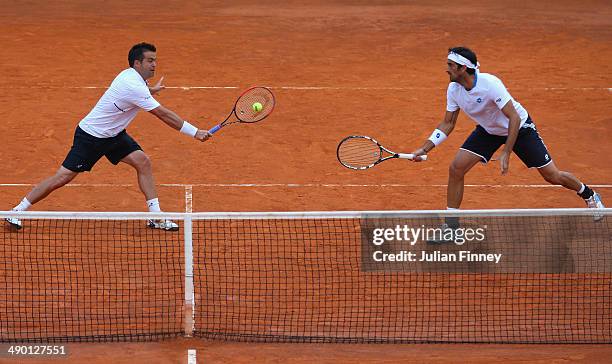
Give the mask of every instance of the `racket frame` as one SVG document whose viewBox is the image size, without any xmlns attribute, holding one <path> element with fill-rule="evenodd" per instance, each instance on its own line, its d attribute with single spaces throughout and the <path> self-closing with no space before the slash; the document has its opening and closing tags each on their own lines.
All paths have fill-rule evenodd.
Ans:
<svg viewBox="0 0 612 364">
<path fill-rule="evenodd" d="M 340 163 L 345 167 L 350 169 L 359 170 L 365 170 L 373 167 L 387 160 L 396 158 L 403 159 L 414 160 L 415 155 L 411 153 L 397 153 L 392 151 L 381 145 L 378 141 L 373 138 L 368 136 L 358 135 L 351 135 L 342 139 L 337 148 L 337 158 Z M 355 138 L 365 139 L 369 140 L 377 145 L 380 151 L 380 156 L 378 160 L 368 166 L 360 167 L 353 166 L 346 164 L 341 160 L 340 155 L 340 148 L 344 142 L 350 139 L 357 139 Z M 421 160 L 427 160 L 427 155 L 421 155 Z M 382 156 L 385 151 L 389 155 L 385 157 Z"/>
<path fill-rule="evenodd" d="M 242 123 L 249 124 L 259 122 L 263 120 L 269 116 L 273 111 L 276 103 L 274 94 L 272 92 L 269 88 L 262 86 L 254 86 L 249 88 L 242 92 L 238 98 L 237 98 L 231 111 L 224 121 L 218 124 L 212 128 L 208 131 L 212 135 L 225 126 L 235 123 Z M 270 94 L 272 98 L 272 109 L 262 118 L 258 120 L 254 121 L 246 121 L 241 119 L 237 113 L 236 110 L 237 105 L 243 95 L 256 88 L 262 88 L 267 90 Z M 236 120 L 228 122 L 233 115 L 235 116 Z"/>
</svg>

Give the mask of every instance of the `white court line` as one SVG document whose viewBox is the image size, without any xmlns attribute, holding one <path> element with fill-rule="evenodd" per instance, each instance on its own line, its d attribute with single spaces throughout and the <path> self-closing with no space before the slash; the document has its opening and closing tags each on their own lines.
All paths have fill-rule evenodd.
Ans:
<svg viewBox="0 0 612 364">
<path fill-rule="evenodd" d="M 446 87 L 374 87 L 346 87 L 324 86 L 280 86 L 276 87 L 272 86 L 267 86 L 272 89 L 297 90 L 388 90 L 392 91 L 413 90 L 446 90 Z M 606 90 L 612 93 L 612 88 L 604 87 L 530 87 L 521 89 L 526 90 L 560 91 L 576 90 L 585 91 L 591 91 Z"/>
<path fill-rule="evenodd" d="M 188 349 L 188 358 L 187 363 L 190 364 L 197 364 L 197 353 L 195 349 Z"/>
<path fill-rule="evenodd" d="M 447 184 L 343 184 L 321 183 L 270 183 L 266 184 L 250 183 L 202 183 L 200 184 L 160 184 L 161 187 L 176 187 L 185 188 L 186 200 L 188 192 L 191 198 L 193 187 L 242 187 L 251 188 L 270 187 L 279 187 L 302 188 L 322 187 L 326 188 L 330 187 L 334 188 L 351 187 L 412 187 L 418 188 L 437 187 L 447 187 Z M 495 184 L 466 184 L 465 187 L 498 188 L 565 188 L 559 185 L 539 184 L 511 184 L 507 185 Z M 68 184 L 64 187 L 134 187 L 134 184 Z M 22 183 L 3 183 L 0 187 L 32 187 L 36 184 Z M 612 185 L 606 184 L 589 184 L 589 187 L 598 188 L 612 188 Z"/>
<path fill-rule="evenodd" d="M 185 212 L 187 213 L 191 213 L 193 212 L 192 205 L 192 200 L 193 202 L 192 195 L 193 197 L 192 185 L 186 185 L 185 188 Z"/>
<path fill-rule="evenodd" d="M 342 87 L 334 86 L 265 86 L 272 89 L 287 90 L 315 90 L 313 91 L 324 90 L 339 91 L 343 90 L 348 91 L 359 91 L 376 90 L 385 91 L 434 90 L 445 90 L 445 87 L 412 87 L 408 86 L 404 87 L 392 86 L 387 87 L 349 86 Z M 528 87 L 521 90 L 548 91 L 605 91 L 612 92 L 612 87 Z M 50 85 L 46 86 L 28 86 L 0 87 L 4 89 L 10 88 L 11 89 L 107 89 L 109 86 L 58 86 Z M 243 87 L 235 86 L 195 86 L 165 86 L 166 89 L 194 90 L 205 89 L 240 89 Z"/>
</svg>

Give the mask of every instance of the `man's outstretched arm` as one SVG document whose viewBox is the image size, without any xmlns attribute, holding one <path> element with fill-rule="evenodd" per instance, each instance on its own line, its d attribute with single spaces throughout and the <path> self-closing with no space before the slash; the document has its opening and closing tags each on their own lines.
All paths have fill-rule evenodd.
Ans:
<svg viewBox="0 0 612 364">
<path fill-rule="evenodd" d="M 446 111 L 445 113 L 444 120 L 440 123 L 436 129 L 432 134 L 432 136 L 425 141 L 422 147 L 412 152 L 415 156 L 425 155 L 439 144 L 452 132 L 455 126 L 460 111 L 459 109 L 455 111 Z M 420 159 L 415 159 L 415 161 L 420 161 Z"/>
<path fill-rule="evenodd" d="M 157 117 L 165 123 L 174 129 L 178 130 L 182 133 L 189 135 L 202 142 L 207 140 L 211 135 L 207 130 L 200 129 L 192 125 L 186 121 L 180 118 L 175 112 L 161 105 L 156 108 L 149 111 L 149 112 Z"/>
</svg>

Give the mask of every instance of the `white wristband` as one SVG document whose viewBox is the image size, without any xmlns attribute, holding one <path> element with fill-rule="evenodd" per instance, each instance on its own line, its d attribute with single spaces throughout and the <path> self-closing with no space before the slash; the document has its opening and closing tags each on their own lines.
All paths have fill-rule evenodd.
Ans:
<svg viewBox="0 0 612 364">
<path fill-rule="evenodd" d="M 182 126 L 180 130 L 181 133 L 188 135 L 192 137 L 196 137 L 195 136 L 198 130 L 199 129 L 186 121 L 184 121 Z"/>
<path fill-rule="evenodd" d="M 445 140 L 446 140 L 447 136 L 444 132 L 438 129 L 435 129 L 431 136 L 430 136 L 428 140 L 429 140 L 436 146 L 438 146 L 440 144 Z"/>
</svg>

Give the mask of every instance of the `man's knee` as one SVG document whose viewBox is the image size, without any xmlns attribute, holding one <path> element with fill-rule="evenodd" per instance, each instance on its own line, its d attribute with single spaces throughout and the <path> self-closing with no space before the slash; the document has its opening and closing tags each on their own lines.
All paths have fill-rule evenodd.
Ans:
<svg viewBox="0 0 612 364">
<path fill-rule="evenodd" d="M 547 182 L 554 185 L 560 185 L 563 177 L 561 171 L 556 168 L 547 166 L 547 167 L 539 169 L 538 170 L 546 182 Z"/>
<path fill-rule="evenodd" d="M 61 167 L 59 171 L 53 176 L 53 186 L 54 188 L 58 188 L 63 186 L 71 181 L 75 178 L 78 173 L 76 172 L 71 171 L 63 167 Z"/>
<path fill-rule="evenodd" d="M 549 183 L 554 185 L 558 185 L 561 184 L 561 175 L 559 171 L 557 170 L 553 170 L 551 171 L 542 171 L 541 174 L 544 179 Z"/>
<path fill-rule="evenodd" d="M 140 153 L 135 156 L 134 157 L 133 162 L 133 166 L 137 171 L 143 173 L 150 172 L 152 168 L 152 164 L 150 159 L 147 155 L 143 153 Z"/>
<path fill-rule="evenodd" d="M 454 178 L 463 178 L 467 172 L 467 169 L 462 167 L 459 163 L 454 162 L 453 161 L 449 167 L 449 177 Z"/>
<path fill-rule="evenodd" d="M 452 162 L 449 167 L 449 178 L 454 179 L 461 179 L 480 161 L 480 157 L 472 153 L 462 150 L 460 150 Z"/>
</svg>

